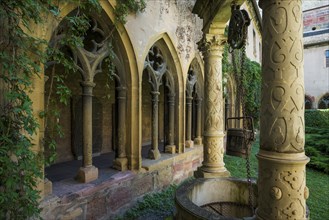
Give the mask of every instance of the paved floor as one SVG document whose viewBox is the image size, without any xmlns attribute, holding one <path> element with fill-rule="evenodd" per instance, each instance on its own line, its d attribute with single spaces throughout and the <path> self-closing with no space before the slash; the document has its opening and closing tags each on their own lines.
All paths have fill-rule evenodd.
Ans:
<svg viewBox="0 0 329 220">
<path fill-rule="evenodd" d="M 55 182 L 64 180 L 69 179 L 74 179 L 74 178 L 82 164 L 82 160 L 75 160 L 71 161 L 54 164 L 46 168 L 45 167 L 45 172 L 46 178 L 47 178 L 54 183 Z M 101 154 L 103 155 L 93 157 L 93 164 L 100 170 L 98 171 L 112 169 L 113 163 L 115 156 L 115 152 L 110 152 L 112 153 Z M 147 158 L 148 152 L 151 147 L 150 145 L 146 146 L 143 146 L 142 151 L 142 156 L 143 158 Z M 159 148 L 160 152 L 164 152 L 164 146 L 163 144 L 159 144 Z"/>
</svg>

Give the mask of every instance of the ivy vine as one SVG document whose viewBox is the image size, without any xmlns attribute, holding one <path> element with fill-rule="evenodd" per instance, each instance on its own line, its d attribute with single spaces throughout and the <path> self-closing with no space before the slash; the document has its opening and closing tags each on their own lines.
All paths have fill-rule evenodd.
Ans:
<svg viewBox="0 0 329 220">
<path fill-rule="evenodd" d="M 32 217 L 38 218 L 41 211 L 39 207 L 40 196 L 37 187 L 38 181 L 43 178 L 42 168 L 44 165 L 45 159 L 42 152 L 33 151 L 33 142 L 38 141 L 33 138 L 39 127 L 37 117 L 47 117 L 50 113 L 60 117 L 60 112 L 45 111 L 36 116 L 32 108 L 32 101 L 29 95 L 33 90 L 33 80 L 43 74 L 43 65 L 47 65 L 47 61 L 53 61 L 63 66 L 68 70 L 76 71 L 74 60 L 65 54 L 62 49 L 65 44 L 75 47 L 83 47 L 83 37 L 90 26 L 86 11 L 101 11 L 99 0 L 32 0 L 21 1 L 13 0 L 0 1 L 0 121 L 0 219 L 24 219 Z M 59 5 L 63 2 L 77 5 L 77 13 L 64 18 L 68 24 L 66 29 L 62 29 L 64 36 L 59 42 L 49 47 L 47 42 L 40 38 L 37 38 L 28 33 L 33 33 L 32 26 L 41 25 L 47 22 L 44 15 L 49 15 L 56 19 L 61 21 Z M 144 0 L 117 0 L 115 12 L 117 22 L 125 23 L 125 19 L 128 14 L 143 10 L 145 6 Z M 65 84 L 65 73 L 61 75 L 55 74 L 49 79 L 56 82 L 50 93 L 57 94 L 60 102 L 65 104 L 70 96 L 70 91 Z M 55 149 L 54 136 L 50 136 L 49 140 L 45 140 L 44 145 Z M 59 126 L 53 134 L 59 136 L 63 135 Z M 54 161 L 54 156 L 48 160 L 48 164 Z M 51 103 L 51 94 L 47 102 Z M 50 70 L 54 73 L 55 69 Z"/>
<path fill-rule="evenodd" d="M 247 57 L 243 58 L 245 59 L 244 65 L 242 66 L 242 54 L 240 51 L 236 50 L 232 53 L 236 53 L 231 57 L 228 49 L 228 45 L 225 45 L 223 54 L 222 65 L 223 77 L 227 78 L 228 74 L 232 74 L 239 77 L 239 79 L 233 78 L 236 82 L 241 79 L 242 79 L 241 85 L 245 88 L 244 95 L 244 99 L 243 97 L 245 108 L 245 114 L 254 118 L 257 126 L 259 120 L 260 112 L 260 101 L 261 91 L 261 67 L 259 63 L 251 60 Z M 237 67 L 237 74 L 233 74 L 234 69 L 232 63 L 235 62 Z M 244 76 L 240 77 L 242 68 L 244 69 Z M 237 90 L 235 94 L 235 95 L 239 95 L 238 94 Z"/>
</svg>

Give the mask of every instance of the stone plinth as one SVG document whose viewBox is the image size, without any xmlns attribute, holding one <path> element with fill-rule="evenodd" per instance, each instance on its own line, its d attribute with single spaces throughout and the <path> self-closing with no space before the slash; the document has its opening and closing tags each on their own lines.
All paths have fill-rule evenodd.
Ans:
<svg viewBox="0 0 329 220">
<path fill-rule="evenodd" d="M 97 168 L 94 166 L 91 166 L 87 167 L 80 167 L 80 168 L 76 177 L 77 181 L 84 183 L 87 183 L 96 180 L 98 177 L 98 168 Z"/>
</svg>

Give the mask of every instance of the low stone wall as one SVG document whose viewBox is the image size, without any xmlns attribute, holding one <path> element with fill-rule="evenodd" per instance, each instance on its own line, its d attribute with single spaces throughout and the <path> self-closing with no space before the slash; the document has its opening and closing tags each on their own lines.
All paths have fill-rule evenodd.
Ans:
<svg viewBox="0 0 329 220">
<path fill-rule="evenodd" d="M 143 197 L 147 193 L 159 191 L 165 188 L 171 184 L 177 184 L 189 177 L 193 175 L 193 171 L 201 164 L 203 157 L 203 150 L 202 146 L 196 146 L 195 148 L 187 149 L 185 153 L 171 155 L 163 153 L 161 159 L 156 161 L 152 160 L 143 160 L 143 169 L 139 172 L 134 172 L 130 171 L 122 172 L 115 171 L 111 169 L 105 170 L 100 170 L 100 175 L 99 179 L 90 183 L 84 184 L 79 183 L 71 179 L 53 183 L 53 194 L 45 198 L 41 203 L 42 212 L 41 214 L 43 218 L 48 220 L 67 219 L 110 219 L 123 213 L 135 204 L 139 198 Z"/>
</svg>

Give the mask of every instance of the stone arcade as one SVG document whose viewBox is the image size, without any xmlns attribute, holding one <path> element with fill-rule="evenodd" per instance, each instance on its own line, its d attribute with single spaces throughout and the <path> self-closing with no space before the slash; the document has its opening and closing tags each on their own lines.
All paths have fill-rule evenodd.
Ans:
<svg viewBox="0 0 329 220">
<path fill-rule="evenodd" d="M 223 181 L 231 175 L 223 163 L 225 130 L 224 125 L 224 106 L 221 63 L 225 42 L 224 31 L 230 15 L 231 0 L 164 1 L 148 1 L 144 12 L 129 16 L 127 24 L 113 26 L 115 0 L 103 0 L 101 14 L 90 14 L 92 28 L 87 34 L 85 47 L 66 51 L 77 60 L 79 73 L 69 75 L 67 83 L 72 92 L 72 100 L 68 106 L 62 106 L 63 118 L 59 121 L 66 135 L 58 141 L 58 158 L 54 166 L 61 172 L 50 181 L 46 178 L 37 185 L 43 197 L 41 203 L 44 219 L 101 219 L 110 218 L 129 208 L 140 197 L 149 192 L 158 191 L 173 183 L 178 183 L 194 174 L 198 181 L 212 179 Z M 263 11 L 262 36 L 262 61 L 263 70 L 260 139 L 258 189 L 258 206 L 256 212 L 256 219 L 306 219 L 306 202 L 308 191 L 305 181 L 305 166 L 308 160 L 304 153 L 304 98 L 302 24 L 301 0 L 260 0 L 260 6 Z M 35 115 L 44 110 L 50 83 L 51 66 L 46 67 L 43 74 L 34 80 L 34 89 L 31 95 Z M 111 39 L 114 49 L 115 74 L 113 74 L 109 89 L 104 88 L 108 73 L 101 65 L 109 54 L 106 38 L 113 27 L 114 32 Z M 44 38 L 51 45 L 56 39 L 55 31 L 64 24 L 49 19 L 45 26 L 33 28 L 36 36 Z M 35 152 L 43 151 L 42 140 L 46 133 L 43 119 L 39 118 L 40 127 L 35 137 Z M 74 12 L 76 6 L 67 3 L 59 6 L 62 18 Z M 76 159 L 83 159 L 69 178 L 60 178 L 65 171 L 64 164 L 71 170 Z M 99 154 L 107 162 L 96 165 Z M 45 177 L 50 177 L 51 167 L 45 169 Z M 179 212 L 178 219 L 189 219 Z M 253 5 L 256 1 L 247 1 L 247 5 Z M 254 39 L 255 48 L 261 44 Z M 56 71 L 62 71 L 64 67 L 57 67 Z M 72 178 L 77 175 L 77 181 Z M 236 4 L 245 2 L 240 0 Z"/>
</svg>

